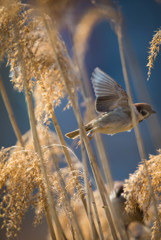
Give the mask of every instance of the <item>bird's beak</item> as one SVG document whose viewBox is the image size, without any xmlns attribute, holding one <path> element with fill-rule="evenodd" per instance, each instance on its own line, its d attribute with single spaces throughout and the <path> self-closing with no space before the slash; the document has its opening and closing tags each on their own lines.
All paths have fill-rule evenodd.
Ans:
<svg viewBox="0 0 161 240">
<path fill-rule="evenodd" d="M 156 113 L 156 111 L 152 109 L 152 113 Z"/>
</svg>

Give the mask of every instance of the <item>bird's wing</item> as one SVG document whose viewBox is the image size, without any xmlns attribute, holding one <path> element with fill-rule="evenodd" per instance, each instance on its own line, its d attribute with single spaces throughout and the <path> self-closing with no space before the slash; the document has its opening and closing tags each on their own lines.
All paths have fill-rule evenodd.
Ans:
<svg viewBox="0 0 161 240">
<path fill-rule="evenodd" d="M 99 112 L 107 112 L 111 111 L 119 106 L 123 107 L 127 107 L 128 105 L 128 96 L 124 89 L 114 80 L 108 75 L 102 71 L 98 68 L 95 68 L 95 69 L 92 75 L 92 82 L 94 90 L 96 97 L 96 110 Z"/>
</svg>

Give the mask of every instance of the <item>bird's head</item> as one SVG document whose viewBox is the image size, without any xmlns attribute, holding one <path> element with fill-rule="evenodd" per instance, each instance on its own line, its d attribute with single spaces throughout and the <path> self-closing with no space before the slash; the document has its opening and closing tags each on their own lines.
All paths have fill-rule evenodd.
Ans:
<svg viewBox="0 0 161 240">
<path fill-rule="evenodd" d="M 143 120 L 149 117 L 151 114 L 156 113 L 156 111 L 154 111 L 150 105 L 146 103 L 136 103 L 135 106 L 137 110 L 141 116 L 142 120 Z"/>
</svg>

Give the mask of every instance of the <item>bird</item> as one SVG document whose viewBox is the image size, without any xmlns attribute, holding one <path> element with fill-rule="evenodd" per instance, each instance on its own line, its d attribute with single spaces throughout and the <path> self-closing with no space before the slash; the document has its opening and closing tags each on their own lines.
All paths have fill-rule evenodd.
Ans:
<svg viewBox="0 0 161 240">
<path fill-rule="evenodd" d="M 120 221 L 121 226 L 124 227 L 125 230 L 128 236 L 129 236 L 128 239 L 150 239 L 151 233 L 149 226 L 148 226 L 144 220 L 144 213 L 142 209 L 140 208 L 138 204 L 136 204 L 135 208 L 135 212 L 127 212 L 126 209 L 126 203 L 127 201 L 126 196 L 124 193 L 124 182 L 120 181 L 115 181 L 114 184 L 113 190 L 111 192 L 109 196 L 114 210 L 116 214 L 116 216 Z"/>
<path fill-rule="evenodd" d="M 121 219 L 123 223 L 125 228 L 128 228 L 129 224 L 133 222 L 138 222 L 142 224 L 144 224 L 144 216 L 143 211 L 138 207 L 140 206 L 136 206 L 135 213 L 127 213 L 125 209 L 126 204 L 126 200 L 123 194 L 124 194 L 124 182 L 118 181 L 114 183 L 114 188 L 110 195 L 110 199 L 113 206 L 116 212 Z"/>
<path fill-rule="evenodd" d="M 92 82 L 96 98 L 95 105 L 96 111 L 100 114 L 84 126 L 88 137 L 92 138 L 95 133 L 98 132 L 104 134 L 113 135 L 118 133 L 127 131 L 131 131 L 131 129 L 135 127 L 131 115 L 131 111 L 128 100 L 128 96 L 125 90 L 112 78 L 107 74 L 97 67 L 94 70 L 92 74 Z M 156 113 L 148 103 L 134 103 L 132 106 L 136 115 L 136 123 L 135 125 L 139 123 L 148 118 L 151 114 Z M 66 134 L 65 136 L 72 139 L 78 138 L 80 134 L 79 129 L 73 131 Z"/>
</svg>

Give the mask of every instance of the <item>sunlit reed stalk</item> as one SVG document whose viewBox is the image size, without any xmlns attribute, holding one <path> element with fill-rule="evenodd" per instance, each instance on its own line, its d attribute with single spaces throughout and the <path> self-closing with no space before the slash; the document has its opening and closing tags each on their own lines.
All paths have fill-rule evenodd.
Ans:
<svg viewBox="0 0 161 240">
<path fill-rule="evenodd" d="M 88 171 L 86 158 L 84 142 L 83 143 L 82 136 L 80 140 L 81 142 L 81 149 L 83 162 L 84 174 L 85 187 L 86 193 L 87 210 L 90 226 L 91 233 L 92 239 L 93 240 L 97 238 L 98 240 L 99 238 L 99 237 L 97 233 L 95 226 L 94 228 L 93 213 L 92 215 L 91 200 L 90 191 L 88 177 Z"/>
<path fill-rule="evenodd" d="M 86 47 L 89 34 L 91 30 L 91 26 L 93 27 L 94 23 L 103 18 L 107 19 L 110 23 L 114 18 L 115 22 L 119 22 L 120 21 L 120 17 L 119 12 L 112 7 L 107 6 L 101 7 L 98 6 L 97 8 L 90 10 L 80 22 L 77 31 L 74 38 L 74 44 L 75 48 L 74 49 L 76 62 L 77 62 L 80 72 L 82 76 L 82 80 L 84 84 L 81 84 L 84 100 L 87 106 L 88 111 L 90 112 L 91 116 L 95 116 L 94 108 L 91 108 L 90 103 L 92 99 L 94 101 L 92 96 L 91 91 L 89 84 L 87 84 L 87 88 L 89 89 L 89 92 L 85 89 L 85 83 L 88 82 L 86 71 L 84 64 L 84 54 Z M 113 182 L 110 169 L 109 166 L 107 157 L 104 148 L 101 135 L 97 133 L 97 134 L 94 135 L 96 145 L 103 168 L 104 175 L 106 179 L 108 186 L 108 193 L 110 193 L 113 189 Z M 120 237 L 123 239 L 128 237 L 124 234 L 126 234 L 118 219 L 120 217 L 113 209 L 113 214 L 117 228 L 119 229 Z M 82 34 L 80 29 L 83 29 L 83 25 L 86 28 L 85 32 L 82 32 L 86 35 L 83 38 L 84 43 L 85 47 L 83 46 L 81 50 L 77 47 L 77 43 L 79 34 Z M 110 209 L 113 208 L 110 201 L 110 200 L 106 193 L 106 198 L 108 203 L 110 207 Z M 86 22 L 90 22 L 89 26 L 87 26 Z M 88 17 L 89 21 L 85 21 Z M 102 14 L 101 16 L 99 15 Z"/>
<path fill-rule="evenodd" d="M 80 135 L 81 149 L 83 162 L 84 174 L 85 187 L 87 195 L 86 198 L 87 211 L 87 215 L 89 219 L 91 233 L 92 239 L 97 239 L 99 238 L 95 225 L 92 215 L 91 202 L 90 192 L 89 185 L 88 176 L 88 172 L 86 160 L 85 150 L 84 141 L 83 143 L 81 132 Z M 86 81 L 86 87 L 84 84 L 85 81 L 79 81 L 80 85 L 83 90 L 82 92 L 83 94 L 88 92 L 88 89 L 90 92 L 90 88 L 88 82 L 89 81 Z M 92 107 L 92 94 L 90 94 L 91 98 L 86 99 L 84 95 L 84 101 L 85 99 L 86 106 L 90 106 L 90 110 Z M 79 71 L 81 74 L 81 70 L 79 64 L 77 64 L 77 65 L 79 69 Z M 70 32 L 72 33 L 72 30 L 70 27 L 69 25 L 68 28 L 69 29 L 71 30 Z M 77 63 L 76 54 L 75 56 L 75 60 Z M 73 41 L 73 38 L 71 38 L 71 41 Z M 96 221 L 98 220 L 96 217 Z M 87 75 L 86 78 L 87 79 Z"/>
<path fill-rule="evenodd" d="M 93 206 L 94 211 L 98 226 L 100 237 L 101 240 L 104 240 L 104 237 L 101 224 L 97 208 L 93 193 L 92 187 L 90 184 L 89 188 L 90 186 L 90 194 Z"/>
<path fill-rule="evenodd" d="M 19 129 L 16 121 L 14 115 L 9 99 L 6 92 L 5 87 L 3 83 L 2 77 L 0 75 L 0 90 L 3 100 L 4 103 L 7 111 L 8 113 L 9 118 L 13 129 L 16 136 L 22 147 L 24 147 L 24 143 Z"/>
<path fill-rule="evenodd" d="M 90 34 L 96 22 L 101 21 L 99 20 L 106 19 L 110 24 L 114 24 L 120 21 L 120 17 L 117 10 L 113 7 L 112 8 L 112 4 L 108 1 L 107 5 L 103 5 L 93 4 L 97 7 L 94 7 L 87 12 L 83 17 L 79 23 L 76 29 L 76 31 L 74 35 L 74 50 L 75 58 L 82 76 L 81 83 L 82 92 L 84 97 L 84 100 L 87 106 L 88 112 L 94 118 L 96 115 L 94 109 L 94 107 L 91 107 L 91 103 L 93 106 L 93 98 L 87 75 L 86 70 L 84 63 L 85 53 L 87 49 L 87 43 L 89 39 Z M 98 151 L 100 160 L 103 168 L 103 172 L 109 188 L 109 192 L 112 191 L 113 187 L 113 182 L 107 156 L 105 152 L 101 135 L 98 133 L 93 136 L 95 137 L 94 138 L 96 143 L 96 147 Z M 72 30 L 69 25 L 70 32 L 71 31 L 72 33 Z"/>
<path fill-rule="evenodd" d="M 70 155 L 68 151 L 68 148 L 66 147 L 66 143 L 63 136 L 62 132 L 55 115 L 54 110 L 52 110 L 51 114 L 53 123 L 55 127 L 56 131 L 63 149 L 65 157 L 70 168 L 74 177 L 76 177 L 76 186 L 79 192 L 81 192 L 82 190 L 79 184 L 79 180 L 77 176 L 75 174 L 71 159 Z M 98 238 L 98 235 L 93 218 L 90 217 L 88 213 L 87 215 L 89 219 L 90 224 L 92 228 L 93 236 L 96 236 L 94 237 Z M 86 212 L 87 214 L 87 204 L 86 202 L 84 193 L 82 192 L 82 194 L 80 196 L 81 199 Z M 44 86 L 43 89 L 45 89 Z M 43 10 L 42 13 L 43 15 Z"/>
<path fill-rule="evenodd" d="M 27 83 L 26 77 L 25 66 L 22 57 L 21 43 L 19 41 L 18 33 L 15 23 L 15 37 L 17 44 L 18 55 L 20 67 L 20 69 L 22 73 L 24 87 L 27 104 L 27 106 L 29 117 L 30 125 L 33 137 L 33 142 L 35 151 L 38 155 L 40 160 L 40 165 L 41 171 L 43 175 L 44 179 L 44 184 L 47 196 L 47 198 L 49 206 L 49 215 L 51 219 L 51 221 L 54 227 L 54 223 L 55 223 L 57 230 L 57 231 L 59 235 L 59 239 L 62 240 L 66 239 L 62 228 L 57 215 L 52 196 L 50 189 L 49 182 L 47 175 L 46 169 L 45 167 L 43 155 L 41 149 L 40 143 L 38 137 L 36 126 L 36 122 L 34 114 L 34 110 L 31 95 L 31 93 L 28 88 Z M 56 237 L 53 231 L 52 232 L 52 236 L 54 240 L 56 240 Z"/>
<path fill-rule="evenodd" d="M 90 228 L 91 226 L 91 231 L 92 239 L 97 239 L 99 238 L 95 225 L 92 213 L 91 205 L 93 200 L 92 201 L 91 194 L 91 189 L 89 189 L 90 185 L 88 179 L 88 172 L 86 160 L 84 144 L 85 143 L 81 144 L 82 152 L 83 165 L 84 171 L 85 190 L 87 194 L 86 197 L 87 212 L 89 220 Z M 78 161 L 79 161 L 73 151 L 68 147 L 64 145 L 63 146 L 60 144 L 54 144 L 44 147 L 50 149 L 51 147 L 58 146 L 62 148 L 62 147 L 67 149 L 69 153 L 70 152 L 71 152 L 77 160 Z M 97 222 L 97 217 L 96 220 Z M 99 223 L 98 224 L 99 226 Z"/>
<path fill-rule="evenodd" d="M 53 205 L 53 201 L 51 193 L 49 187 L 49 183 L 45 167 L 44 162 L 43 156 L 41 151 L 41 147 L 39 142 L 36 127 L 36 121 L 35 121 L 33 105 L 31 96 L 29 92 L 27 93 L 28 90 L 24 83 L 24 88 L 25 88 L 27 104 L 29 115 L 30 124 L 33 136 L 33 140 L 35 152 L 37 152 L 39 156 L 41 165 L 41 170 L 43 174 L 45 186 L 46 191 L 48 198 L 48 202 L 50 211 L 50 215 L 49 216 L 55 221 L 57 228 L 57 230 L 61 236 L 60 239 L 65 239 L 63 235 L 64 235 L 60 225 L 56 211 L 54 206 Z M 55 235 L 54 238 L 55 239 L 56 239 Z"/>
<path fill-rule="evenodd" d="M 8 98 L 7 93 L 4 86 L 1 76 L 0 77 L 0 89 L 5 106 L 9 116 L 10 121 L 16 136 L 22 148 L 26 147 L 25 146 L 23 139 L 16 121 L 14 116 L 13 111 Z M 51 235 L 52 239 L 55 239 L 55 235 L 54 230 L 49 214 L 49 210 L 47 207 L 45 211 L 47 220 Z"/>
<path fill-rule="evenodd" d="M 105 152 L 101 135 L 98 133 L 97 132 L 94 136 L 95 141 L 95 145 L 98 151 L 100 160 L 103 167 L 104 176 L 105 176 L 108 186 L 108 195 L 113 189 L 113 181 L 110 170 L 106 153 Z M 94 109 L 91 108 L 90 100 L 92 99 L 92 96 L 88 98 L 85 91 L 83 89 L 84 89 L 82 85 L 82 89 L 84 98 L 84 100 L 86 104 L 88 111 L 90 111 L 90 115 L 94 117 L 95 116 Z M 85 71 L 86 70 L 82 71 L 84 63 L 83 65 L 78 60 L 78 65 L 80 65 L 81 64 L 81 69 L 82 77 L 83 79 L 86 76 Z M 118 222 L 117 224 L 119 226 L 116 226 L 120 229 L 119 233 L 122 235 L 122 239 L 123 239 L 124 233 L 121 233 L 122 231 L 121 225 L 120 227 Z M 110 199 L 108 197 L 108 202 L 111 206 L 110 202 Z M 115 222 L 117 222 L 117 216 L 115 216 Z M 85 80 L 88 81 L 88 79 Z M 75 50 L 77 51 L 76 48 Z M 114 211 L 113 212 L 114 214 Z"/>
<path fill-rule="evenodd" d="M 66 187 L 63 179 L 59 170 L 59 167 L 57 165 L 57 160 L 55 156 L 56 155 L 51 156 L 53 157 L 53 162 L 56 172 L 57 172 L 58 180 L 60 184 L 62 190 L 64 194 L 66 203 L 68 208 L 71 213 L 72 217 L 72 226 L 74 226 L 78 239 L 78 240 L 82 240 L 84 239 L 83 234 L 81 230 L 75 213 L 71 205 L 69 195 L 66 189 Z"/>
<path fill-rule="evenodd" d="M 127 63 L 128 61 L 128 66 L 133 80 L 135 80 L 133 82 L 135 89 L 136 94 L 140 100 L 145 99 L 143 100 L 147 102 L 151 105 L 153 105 L 151 97 L 148 91 L 146 82 L 144 81 L 144 77 L 142 73 L 141 68 L 140 66 L 131 42 L 129 38 L 128 34 L 124 28 L 123 27 L 124 42 L 124 46 L 126 46 L 125 51 L 125 56 Z M 147 123 L 149 130 L 150 133 L 152 137 L 152 139 L 154 143 L 155 148 L 157 149 L 160 147 L 161 135 L 161 125 L 157 114 L 153 115 L 153 118 L 149 118 L 149 119 Z M 143 90 L 144 88 L 144 92 Z"/>
<path fill-rule="evenodd" d="M 51 115 L 52 121 L 54 125 L 55 129 L 61 144 L 61 146 L 63 150 L 65 158 L 69 166 L 74 177 L 76 177 L 76 186 L 79 192 L 81 192 L 81 189 L 79 184 L 79 180 L 77 176 L 75 175 L 74 168 L 72 164 L 72 161 L 68 150 L 69 150 L 64 139 L 62 132 L 56 117 L 54 110 L 52 106 L 50 106 L 51 111 Z M 86 212 L 87 210 L 87 208 L 84 194 L 83 191 L 80 197 L 82 202 Z M 46 91 L 45 87 L 42 81 L 40 88 L 41 86 L 43 89 L 43 91 Z M 28 50 L 29 52 L 32 57 L 32 53 L 29 48 Z M 35 63 L 35 68 L 37 68 L 36 64 Z"/>
<path fill-rule="evenodd" d="M 53 219 L 56 224 L 57 228 L 57 232 L 58 231 L 60 235 L 60 239 L 66 239 L 64 235 L 63 231 L 58 218 L 55 207 L 54 206 L 52 196 L 49 188 L 49 182 L 46 171 L 45 166 L 40 144 L 38 138 L 36 127 L 36 121 L 35 121 L 33 105 L 31 96 L 29 92 L 28 93 L 27 85 L 26 87 L 24 83 L 25 92 L 26 96 L 27 104 L 29 115 L 30 124 L 33 136 L 34 150 L 38 153 L 40 160 L 41 166 L 41 170 L 43 174 L 45 186 L 46 191 L 48 198 L 48 203 L 49 205 L 51 218 Z M 55 238 L 56 240 L 56 237 Z"/>
<path fill-rule="evenodd" d="M 123 42 L 122 29 L 121 25 L 117 25 L 119 26 L 116 29 L 116 31 L 118 39 L 119 48 L 122 67 L 124 78 L 125 83 L 128 95 L 128 99 L 132 117 L 133 125 L 135 126 L 134 129 L 137 143 L 139 151 L 140 157 L 144 165 L 146 174 L 148 181 L 149 188 L 151 195 L 152 201 L 154 208 L 155 213 L 157 222 L 159 227 L 159 231 L 161 234 L 161 225 L 158 211 L 157 206 L 156 200 L 150 176 L 148 170 L 147 165 L 145 159 L 146 159 L 143 144 L 140 133 L 139 128 L 136 121 L 136 117 L 133 106 L 133 103 L 131 91 L 128 77 L 124 51 Z"/>
<path fill-rule="evenodd" d="M 49 209 L 50 208 L 46 207 L 45 212 L 48 226 L 52 240 L 55 240 L 56 238 L 53 224 L 50 216 Z"/>
<path fill-rule="evenodd" d="M 104 174 L 108 185 L 109 192 L 111 192 L 113 188 L 113 182 L 109 166 L 108 161 L 104 148 L 101 136 L 99 135 L 101 134 L 95 134 L 94 136 L 96 145 L 95 145 L 98 151 L 101 162 L 101 163 L 103 167 Z M 94 109 L 92 109 L 90 104 L 92 97 L 92 95 L 90 95 L 90 91 L 89 90 L 89 95 L 90 97 L 88 99 L 88 96 L 84 90 L 84 88 L 82 85 L 82 93 L 83 91 L 84 100 L 87 106 L 88 111 L 90 111 L 91 116 L 95 117 Z M 83 62 L 78 61 L 78 57 L 76 57 L 77 62 L 82 75 L 82 78 L 86 80 L 87 83 L 88 81 L 89 80 L 85 77 L 87 76 L 85 70 Z M 101 238 L 103 238 L 103 234 L 101 230 L 101 225 L 100 227 L 99 221 L 98 224 Z M 119 232 L 121 233 L 122 231 L 121 227 L 117 226 L 120 230 Z M 108 197 L 108 204 L 110 204 L 110 201 Z M 75 53 L 77 54 L 77 49 L 75 49 Z M 114 217 L 116 223 L 117 221 L 116 216 L 115 218 Z M 96 221 L 100 220 L 96 218 L 98 220 Z M 96 212 L 96 209 L 95 210 Z M 114 214 L 114 211 L 113 212 Z M 123 239 L 123 236 L 122 237 Z"/>
<path fill-rule="evenodd" d="M 92 95 L 90 87 L 88 85 L 88 80 L 84 64 L 83 63 L 78 57 L 79 54 L 77 54 L 78 50 L 76 49 L 74 49 L 75 54 L 75 58 L 77 62 L 77 64 L 79 68 L 80 73 L 82 77 L 82 81 L 79 82 L 86 82 L 88 87 L 87 88 L 89 91 L 84 90 L 86 89 L 83 84 L 80 84 L 81 86 L 82 91 L 84 99 L 85 102 L 88 110 L 88 114 L 93 118 L 96 116 L 93 105 L 94 100 Z M 94 136 L 95 142 L 96 143 L 95 145 L 98 151 L 100 160 L 103 168 L 103 172 L 106 179 L 107 183 L 109 187 L 109 192 L 112 191 L 113 187 L 113 181 L 107 157 L 103 144 L 102 138 L 100 134 L 98 133 L 97 132 Z"/>
<path fill-rule="evenodd" d="M 54 112 L 54 109 L 52 112 L 52 120 L 58 136 L 63 149 L 66 160 L 72 172 L 73 176 L 76 176 L 74 171 L 74 167 L 73 167 L 70 155 L 65 141 L 60 127 L 56 118 L 56 116 Z M 82 202 L 86 212 L 87 210 L 87 208 L 84 194 L 80 194 L 82 195 L 80 197 Z M 76 186 L 79 192 L 80 191 L 81 191 L 79 183 L 79 180 L 77 176 L 76 178 Z"/>
<path fill-rule="evenodd" d="M 101 181 L 102 177 L 100 173 L 100 171 L 96 162 L 96 160 L 92 151 L 91 147 L 89 143 L 89 139 L 87 138 L 86 133 L 84 128 L 82 119 L 80 113 L 77 98 L 75 92 L 72 92 L 70 87 L 69 86 L 69 80 L 67 75 L 66 77 L 66 73 L 58 56 L 57 57 L 57 53 L 58 55 L 54 40 L 55 38 L 55 33 L 52 27 L 51 21 L 50 23 L 48 19 L 47 21 L 44 16 L 43 20 L 46 28 L 49 35 L 49 38 L 51 42 L 54 53 L 54 54 L 56 57 L 57 66 L 58 66 L 60 72 L 65 84 L 67 92 L 68 92 L 72 105 L 80 130 L 80 134 L 82 134 L 82 137 L 86 147 L 90 162 L 92 169 L 101 198 L 104 205 L 105 206 L 107 206 L 104 208 L 106 215 L 107 219 L 109 223 L 112 235 L 114 239 L 114 240 L 118 239 L 116 231 L 111 214 L 111 213 L 107 205 L 106 199 L 102 190 L 102 186 L 100 185 L 103 183 L 103 179 L 101 183 Z"/>
</svg>

